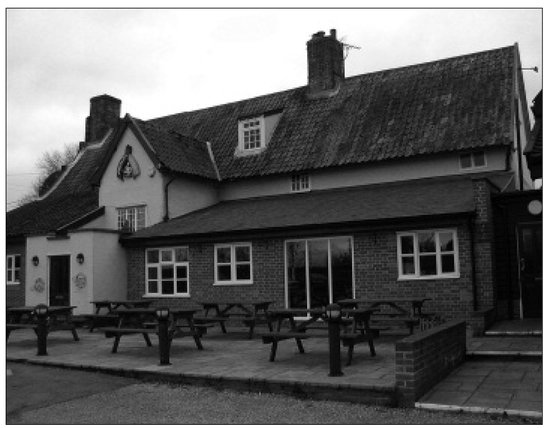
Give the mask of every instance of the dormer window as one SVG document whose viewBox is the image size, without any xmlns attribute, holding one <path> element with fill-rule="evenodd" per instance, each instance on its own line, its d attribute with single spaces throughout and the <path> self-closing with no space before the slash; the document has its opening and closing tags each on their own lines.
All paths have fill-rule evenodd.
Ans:
<svg viewBox="0 0 551 428">
<path fill-rule="evenodd" d="M 266 146 L 265 139 L 265 123 L 263 116 L 249 118 L 239 121 L 239 149 L 244 153 L 253 153 L 262 149 Z"/>
<path fill-rule="evenodd" d="M 307 174 L 296 174 L 291 177 L 291 191 L 294 192 L 305 192 L 310 190 L 310 182 L 309 175 Z"/>
</svg>

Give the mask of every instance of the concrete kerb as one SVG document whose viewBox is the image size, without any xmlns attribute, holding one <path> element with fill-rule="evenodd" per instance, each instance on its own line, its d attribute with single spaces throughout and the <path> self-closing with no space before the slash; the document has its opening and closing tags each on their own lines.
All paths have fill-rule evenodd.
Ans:
<svg viewBox="0 0 551 428">
<path fill-rule="evenodd" d="M 328 400 L 390 406 L 395 405 L 395 386 L 373 385 L 366 388 L 356 385 L 345 385 L 271 379 L 245 378 L 230 375 L 224 376 L 217 374 L 193 374 L 162 372 L 168 366 L 151 366 L 146 369 L 142 368 L 126 369 L 118 367 L 105 367 L 75 363 L 44 361 L 33 359 L 6 357 L 7 362 L 12 362 L 102 373 L 152 382 L 192 385 L 213 387 L 219 389 L 229 389 L 246 392 L 278 393 L 297 397 L 318 400 Z"/>
<path fill-rule="evenodd" d="M 543 419 L 543 412 L 512 409 L 497 408 L 477 406 L 464 406 L 440 404 L 415 402 L 415 408 L 436 411 L 445 411 L 458 413 L 462 412 L 473 413 L 481 413 L 505 416 L 517 416 L 534 419 Z"/>
</svg>

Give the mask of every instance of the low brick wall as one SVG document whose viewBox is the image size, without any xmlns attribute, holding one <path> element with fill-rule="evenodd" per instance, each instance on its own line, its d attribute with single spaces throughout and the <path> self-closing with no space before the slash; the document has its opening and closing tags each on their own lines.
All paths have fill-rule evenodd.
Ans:
<svg viewBox="0 0 551 428">
<path fill-rule="evenodd" d="M 396 385 L 397 401 L 400 406 L 414 407 L 414 402 L 465 360 L 466 348 L 466 322 L 462 320 L 452 320 L 439 326 L 407 337 L 397 342 L 395 358 L 396 370 Z"/>
</svg>

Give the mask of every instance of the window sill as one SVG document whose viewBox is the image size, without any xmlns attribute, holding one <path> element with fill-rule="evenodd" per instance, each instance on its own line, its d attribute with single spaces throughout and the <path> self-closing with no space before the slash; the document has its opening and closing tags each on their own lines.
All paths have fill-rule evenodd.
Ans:
<svg viewBox="0 0 551 428">
<path fill-rule="evenodd" d="M 424 276 L 420 276 L 412 277 L 402 276 L 397 278 L 397 281 L 412 281 L 427 280 L 431 280 L 452 279 L 459 279 L 461 275 L 457 274 L 453 274 L 451 275 L 444 275 Z"/>
<path fill-rule="evenodd" d="M 22 284 L 19 282 L 7 282 L 6 285 L 9 286 L 19 286 Z"/>
<path fill-rule="evenodd" d="M 253 281 L 251 280 L 249 281 L 233 281 L 215 282 L 214 281 L 213 286 L 223 286 L 228 285 L 233 286 L 238 285 L 236 286 L 247 285 L 253 285 Z"/>
<path fill-rule="evenodd" d="M 141 298 L 153 298 L 157 299 L 170 298 L 191 298 L 190 294 L 185 294 L 165 295 L 149 294 L 145 294 L 141 296 L 143 297 Z"/>
</svg>

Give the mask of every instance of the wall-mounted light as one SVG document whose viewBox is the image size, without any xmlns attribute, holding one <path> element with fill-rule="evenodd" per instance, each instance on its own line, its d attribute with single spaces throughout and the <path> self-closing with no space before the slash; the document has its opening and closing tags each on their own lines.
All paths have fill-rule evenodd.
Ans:
<svg viewBox="0 0 551 428">
<path fill-rule="evenodd" d="M 39 260 L 38 255 L 37 257 L 36 255 L 32 257 L 32 262 L 34 266 L 38 266 L 39 264 Z"/>
<path fill-rule="evenodd" d="M 84 257 L 83 253 L 79 253 L 78 255 L 77 253 L 76 259 L 79 264 L 83 264 L 84 262 Z"/>
</svg>

